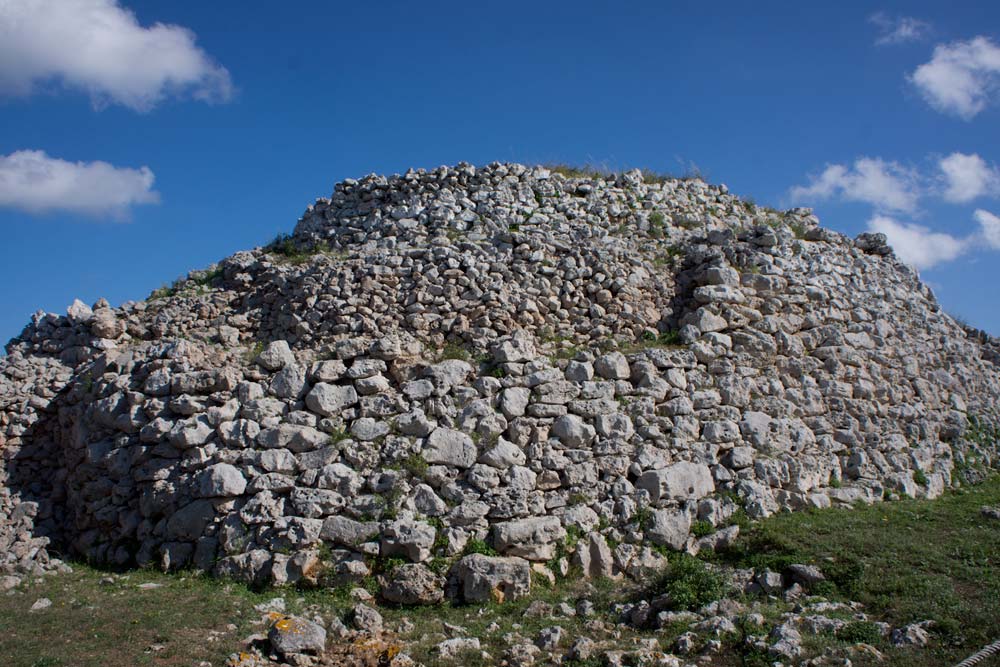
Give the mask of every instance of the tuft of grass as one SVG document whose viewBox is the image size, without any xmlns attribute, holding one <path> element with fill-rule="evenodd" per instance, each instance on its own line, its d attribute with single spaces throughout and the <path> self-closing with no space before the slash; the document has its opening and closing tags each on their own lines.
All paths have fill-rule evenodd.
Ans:
<svg viewBox="0 0 1000 667">
<path fill-rule="evenodd" d="M 862 643 L 873 645 L 877 645 L 883 643 L 883 638 L 879 629 L 875 623 L 868 621 L 853 621 L 845 625 L 835 633 L 837 639 L 853 644 Z"/>
<path fill-rule="evenodd" d="M 699 520 L 693 523 L 691 527 L 691 533 L 696 537 L 700 538 L 712 534 L 715 530 L 714 526 L 709 521 Z"/>
<path fill-rule="evenodd" d="M 259 341 L 248 349 L 245 355 L 245 360 L 248 364 L 253 363 L 256 358 L 262 353 L 265 348 L 265 345 L 263 341 Z"/>
<path fill-rule="evenodd" d="M 464 361 L 471 361 L 473 357 L 470 351 L 464 345 L 454 342 L 449 342 L 440 351 L 438 357 L 438 361 L 452 359 L 456 359 Z"/>
<path fill-rule="evenodd" d="M 499 554 L 496 550 L 485 541 L 480 539 L 471 539 L 467 541 L 461 555 L 464 556 L 472 554 L 480 554 L 488 556 L 498 556 Z"/>
<path fill-rule="evenodd" d="M 706 563 L 685 553 L 672 553 L 668 555 L 670 564 L 665 573 L 654 586 L 654 591 L 659 594 L 665 594 L 671 608 L 675 610 L 693 610 L 719 599 L 727 592 L 722 576 L 710 570 Z"/>
<path fill-rule="evenodd" d="M 304 264 L 317 254 L 328 254 L 330 250 L 329 246 L 324 242 L 308 245 L 300 243 L 294 236 L 286 234 L 279 234 L 264 248 L 266 252 L 277 256 L 285 262 L 294 265 Z"/>
<path fill-rule="evenodd" d="M 159 288 L 153 290 L 147 298 L 148 301 L 163 299 L 169 298 L 176 295 L 182 290 L 183 280 L 179 279 L 168 285 L 164 284 Z"/>
<path fill-rule="evenodd" d="M 648 219 L 649 225 L 649 234 L 654 238 L 662 238 L 665 234 L 665 217 L 662 212 L 656 211 L 650 215 Z"/>
</svg>

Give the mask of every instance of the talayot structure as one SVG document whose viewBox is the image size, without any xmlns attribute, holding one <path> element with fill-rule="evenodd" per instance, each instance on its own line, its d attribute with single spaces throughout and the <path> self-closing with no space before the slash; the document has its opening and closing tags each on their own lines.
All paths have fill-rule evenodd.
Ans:
<svg viewBox="0 0 1000 667">
<path fill-rule="evenodd" d="M 532 568 L 578 566 L 585 575 L 638 575 L 663 563 L 662 548 L 693 551 L 725 545 L 736 536 L 735 513 L 761 518 L 777 511 L 936 495 L 995 466 L 1000 380 L 996 342 L 955 322 L 877 233 L 852 239 L 821 227 L 808 209 L 766 210 L 698 179 L 650 179 L 640 173 L 570 175 L 515 164 L 461 165 L 346 181 L 307 209 L 292 234 L 262 248 L 236 254 L 137 303 L 72 305 L 66 315 L 38 313 L 0 360 L 0 568 L 11 576 L 59 567 L 68 556 L 122 566 L 190 567 L 259 584 L 339 585 L 363 580 L 381 558 L 407 561 L 382 583 L 385 599 L 409 603 L 527 593 Z M 570 552 L 563 548 L 568 533 L 581 537 Z"/>
</svg>

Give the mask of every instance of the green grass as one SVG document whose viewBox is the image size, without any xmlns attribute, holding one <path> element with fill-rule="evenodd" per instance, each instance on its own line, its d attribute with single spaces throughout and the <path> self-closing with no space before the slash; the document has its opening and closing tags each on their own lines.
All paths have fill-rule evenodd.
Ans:
<svg viewBox="0 0 1000 667">
<path fill-rule="evenodd" d="M 300 265 L 309 261 L 315 256 L 321 254 L 332 254 L 329 246 L 323 241 L 308 246 L 298 243 L 292 235 L 279 234 L 263 249 L 269 253 L 275 255 L 283 262 L 294 265 Z"/>
<path fill-rule="evenodd" d="M 128 667 L 144 665 L 171 666 L 192 665 L 205 660 L 221 666 L 226 655 L 240 648 L 241 639 L 252 631 L 253 605 L 272 596 L 254 594 L 242 586 L 195 576 L 166 575 L 150 571 L 133 572 L 110 583 L 100 583 L 109 574 L 83 565 L 75 565 L 73 574 L 51 576 L 23 586 L 0 603 L 0 651 L 5 667 Z M 41 597 L 48 597 L 54 603 L 46 610 L 29 611 L 32 604 Z M 160 584 L 158 588 L 146 590 L 137 587 L 142 583 Z M 216 641 L 208 641 L 209 632 L 221 633 Z M 154 652 L 154 644 L 163 648 Z"/>
<path fill-rule="evenodd" d="M 677 553 L 668 555 L 670 564 L 663 576 L 656 582 L 650 592 L 654 595 L 667 595 L 672 610 L 694 610 L 721 598 L 726 592 L 726 587 L 721 576 L 709 569 L 704 562 L 685 553 Z"/>
<path fill-rule="evenodd" d="M 980 485 L 950 493 L 934 501 L 912 499 L 853 508 L 781 514 L 752 526 L 722 558 L 741 566 L 780 571 L 793 563 L 816 563 L 829 578 L 814 591 L 835 599 L 860 601 L 871 618 L 888 622 L 895 627 L 929 619 L 935 622 L 933 646 L 922 651 L 887 649 L 888 665 L 934 666 L 958 662 L 985 645 L 1000 638 L 1000 522 L 982 517 L 980 506 L 1000 504 L 1000 477 L 994 476 Z"/>
</svg>

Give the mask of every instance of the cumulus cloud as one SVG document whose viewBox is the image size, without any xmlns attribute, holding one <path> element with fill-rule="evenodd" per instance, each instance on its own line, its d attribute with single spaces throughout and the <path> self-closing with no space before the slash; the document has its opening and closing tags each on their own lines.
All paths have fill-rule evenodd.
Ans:
<svg viewBox="0 0 1000 667">
<path fill-rule="evenodd" d="M 875 41 L 875 45 L 895 45 L 919 40 L 926 36 L 930 29 L 930 25 L 923 21 L 908 16 L 891 17 L 883 12 L 878 12 L 870 17 L 869 21 L 877 26 L 879 30 L 879 35 Z"/>
<path fill-rule="evenodd" d="M 980 232 L 982 239 L 989 248 L 1000 250 L 1000 217 L 988 211 L 982 209 L 978 209 L 973 214 L 974 218 L 980 227 Z"/>
<path fill-rule="evenodd" d="M 0 206 L 12 207 L 36 214 L 57 211 L 63 211 L 93 216 L 109 216 L 117 220 L 126 220 L 131 206 L 159 202 L 159 194 L 153 189 L 154 173 L 146 166 L 137 169 L 116 167 L 105 162 L 72 162 L 48 156 L 43 150 L 24 150 L 0 157 Z"/>
<path fill-rule="evenodd" d="M 113 0 L 0 0 L 0 93 L 24 96 L 49 83 L 55 83 L 87 92 L 97 108 L 114 102 L 139 111 L 147 111 L 169 95 L 191 95 L 196 99 L 212 102 L 229 100 L 234 92 L 228 70 L 214 62 L 197 46 L 192 32 L 180 26 L 157 23 L 148 27 L 141 26 L 133 13 Z"/>
<path fill-rule="evenodd" d="M 1000 47 L 987 38 L 980 36 L 970 40 L 936 46 L 930 61 L 919 66 L 908 78 L 915 85 L 929 104 L 939 111 L 956 115 L 966 120 L 970 120 L 984 109 L 1000 85 Z"/>
<path fill-rule="evenodd" d="M 856 160 L 853 167 L 838 164 L 828 165 L 820 175 L 811 177 L 809 185 L 793 187 L 790 192 L 791 198 L 801 201 L 813 198 L 824 199 L 838 197 L 851 201 L 868 202 L 880 210 L 897 211 L 913 211 L 920 194 L 917 174 L 897 163 L 876 158 L 863 157 Z"/>
<path fill-rule="evenodd" d="M 1000 172 L 977 154 L 966 154 L 955 152 L 945 157 L 940 159 L 938 164 L 944 180 L 944 189 L 942 196 L 948 201 L 956 203 L 964 203 L 985 195 L 993 195 L 1000 191 Z"/>
<path fill-rule="evenodd" d="M 899 259 L 919 269 L 927 269 L 941 263 L 953 260 L 965 253 L 970 248 L 971 238 L 961 239 L 948 234 L 933 231 L 920 225 L 904 223 L 886 216 L 876 215 L 868 221 L 868 231 L 884 233 Z"/>
</svg>

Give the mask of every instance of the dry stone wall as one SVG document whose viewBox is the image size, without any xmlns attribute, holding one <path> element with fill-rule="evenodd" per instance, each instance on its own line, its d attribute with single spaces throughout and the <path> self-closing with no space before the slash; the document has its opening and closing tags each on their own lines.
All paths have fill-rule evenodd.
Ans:
<svg viewBox="0 0 1000 667">
<path fill-rule="evenodd" d="M 715 549 L 736 537 L 735 513 L 757 518 L 782 510 L 879 501 L 900 495 L 933 497 L 995 465 L 1000 384 L 993 338 L 964 328 L 942 312 L 933 295 L 875 234 L 852 240 L 820 227 L 808 209 L 766 210 L 698 180 L 646 181 L 639 171 L 612 177 L 569 178 L 542 168 L 495 164 L 479 168 L 463 166 L 346 181 L 306 211 L 293 234 L 267 247 L 239 253 L 137 303 L 72 305 L 66 315 L 39 313 L 0 359 L 0 567 L 10 575 L 58 568 L 62 555 L 121 565 L 190 567 L 261 584 L 347 585 L 378 574 L 385 598 L 406 604 L 438 602 L 444 594 L 474 601 L 527 594 L 533 569 L 579 567 L 587 576 L 639 575 L 662 564 L 662 550 Z"/>
</svg>

